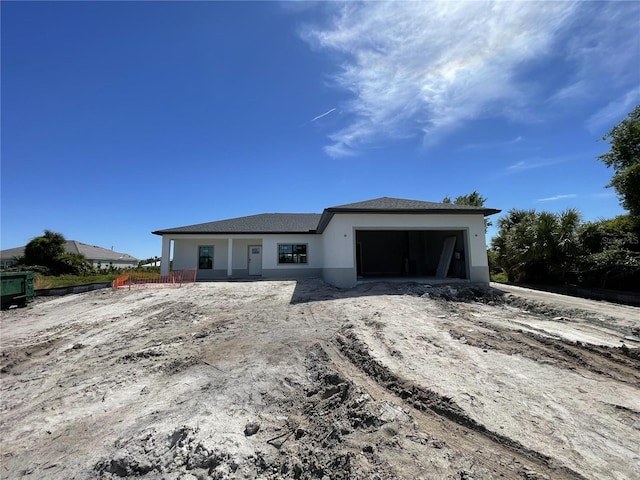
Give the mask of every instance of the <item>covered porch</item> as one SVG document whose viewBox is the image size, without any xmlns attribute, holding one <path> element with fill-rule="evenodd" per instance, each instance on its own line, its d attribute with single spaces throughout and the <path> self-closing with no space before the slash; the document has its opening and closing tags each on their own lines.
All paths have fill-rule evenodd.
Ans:
<svg viewBox="0 0 640 480">
<path fill-rule="evenodd" d="M 200 237 L 188 236 L 166 236 L 162 236 L 162 249 L 161 274 L 168 274 L 170 269 L 174 271 L 196 269 L 196 280 L 201 281 L 229 278 L 240 278 L 257 277 L 262 275 L 262 259 L 263 239 L 255 236 L 204 236 Z"/>
</svg>

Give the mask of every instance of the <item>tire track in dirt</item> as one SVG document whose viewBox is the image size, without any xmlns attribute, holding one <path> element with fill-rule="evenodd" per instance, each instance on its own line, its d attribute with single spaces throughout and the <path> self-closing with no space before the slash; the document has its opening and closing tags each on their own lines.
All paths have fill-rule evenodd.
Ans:
<svg viewBox="0 0 640 480">
<path fill-rule="evenodd" d="M 474 347 L 486 350 L 490 349 L 514 355 L 519 355 L 537 361 L 552 363 L 564 369 L 587 371 L 633 385 L 640 385 L 640 352 L 631 350 L 624 346 L 618 347 L 612 347 L 593 345 L 526 331 L 499 327 L 485 322 L 471 321 L 459 317 L 456 324 L 449 324 L 449 334 L 454 338 Z M 461 321 L 465 321 L 465 325 L 461 325 Z"/>
<path fill-rule="evenodd" d="M 412 408 L 414 417 L 425 431 L 435 435 L 465 452 L 479 462 L 487 469 L 502 477 L 536 479 L 548 478 L 561 479 L 585 479 L 582 475 L 563 465 L 559 464 L 556 460 L 529 448 L 512 439 L 490 430 L 470 417 L 451 399 L 401 378 L 375 360 L 370 354 L 366 345 L 348 327 L 335 337 L 335 349 L 327 345 L 327 350 L 334 364 L 355 383 L 364 383 L 363 388 L 373 396 L 381 396 L 400 401 Z M 363 381 L 363 376 L 353 373 L 354 367 L 368 377 L 371 381 Z"/>
</svg>

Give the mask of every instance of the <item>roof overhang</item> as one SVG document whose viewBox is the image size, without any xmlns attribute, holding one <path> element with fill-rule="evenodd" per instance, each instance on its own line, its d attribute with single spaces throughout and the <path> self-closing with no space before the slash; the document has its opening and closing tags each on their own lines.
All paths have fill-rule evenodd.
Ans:
<svg viewBox="0 0 640 480">
<path fill-rule="evenodd" d="M 373 208 L 369 209 L 365 208 L 338 208 L 325 209 L 318 225 L 317 232 L 321 234 L 325 229 L 335 214 L 343 214 L 347 213 L 360 214 L 399 214 L 422 215 L 426 214 L 433 215 L 466 215 L 470 214 L 475 215 L 480 214 L 485 217 L 502 212 L 502 210 L 486 208 L 450 209 L 440 209 L 436 208 L 430 209 L 383 209 Z"/>
<path fill-rule="evenodd" d="M 213 232 L 191 231 L 184 231 L 176 232 L 169 230 L 161 230 L 150 232 L 153 234 L 161 236 L 166 235 L 170 235 L 174 236 L 189 235 L 212 236 L 217 235 L 241 235 L 245 236 L 266 235 L 297 235 L 314 234 L 318 233 L 315 229 L 307 231 L 219 231 Z"/>
</svg>

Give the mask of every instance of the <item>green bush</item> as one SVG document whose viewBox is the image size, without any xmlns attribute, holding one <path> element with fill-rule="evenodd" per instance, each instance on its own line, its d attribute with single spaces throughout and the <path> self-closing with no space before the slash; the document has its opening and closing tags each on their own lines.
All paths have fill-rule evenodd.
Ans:
<svg viewBox="0 0 640 480">
<path fill-rule="evenodd" d="M 505 272 L 501 271 L 497 273 L 493 273 L 490 275 L 490 279 L 492 282 L 503 283 L 507 283 L 508 281 L 507 275 Z"/>
</svg>

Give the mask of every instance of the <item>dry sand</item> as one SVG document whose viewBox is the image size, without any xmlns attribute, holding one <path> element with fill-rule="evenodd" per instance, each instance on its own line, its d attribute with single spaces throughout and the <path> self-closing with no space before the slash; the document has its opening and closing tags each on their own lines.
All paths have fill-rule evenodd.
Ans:
<svg viewBox="0 0 640 480">
<path fill-rule="evenodd" d="M 0 478 L 68 479 L 115 478 L 173 479 L 280 478 L 321 479 L 640 479 L 640 309 L 511 287 L 484 290 L 405 283 L 368 283 L 351 290 L 338 290 L 318 280 L 201 283 L 179 288 L 104 290 L 34 302 L 30 307 L 1 312 L 1 432 Z"/>
</svg>

